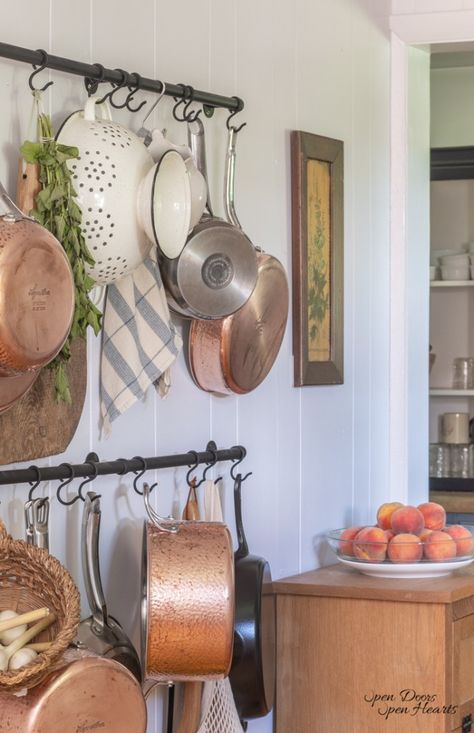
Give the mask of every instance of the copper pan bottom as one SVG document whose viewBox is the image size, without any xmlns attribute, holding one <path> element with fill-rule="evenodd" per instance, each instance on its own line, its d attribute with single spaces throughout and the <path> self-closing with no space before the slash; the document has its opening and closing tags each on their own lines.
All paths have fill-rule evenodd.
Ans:
<svg viewBox="0 0 474 733">
<path fill-rule="evenodd" d="M 14 405 L 19 399 L 25 395 L 32 386 L 39 374 L 41 370 L 29 371 L 31 372 L 22 373 L 12 376 L 5 376 L 4 372 L 0 371 L 0 414 L 4 413 Z"/>
</svg>

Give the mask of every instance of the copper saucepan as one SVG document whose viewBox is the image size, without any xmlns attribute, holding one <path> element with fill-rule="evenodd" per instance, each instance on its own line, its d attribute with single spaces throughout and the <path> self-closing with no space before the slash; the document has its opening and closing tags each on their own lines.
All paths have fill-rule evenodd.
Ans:
<svg viewBox="0 0 474 733">
<path fill-rule="evenodd" d="M 288 315 L 289 301 L 289 290 L 286 272 L 278 259 L 271 255 L 258 251 L 257 258 L 258 277 L 256 286 L 246 303 L 235 313 L 225 318 L 211 321 L 194 320 L 189 330 L 188 359 L 192 375 L 197 385 L 205 391 L 226 394 L 245 394 L 256 388 L 267 376 L 277 356 L 283 339 Z M 224 203 L 227 219 L 236 227 L 241 228 L 234 206 L 235 145 L 236 129 L 229 127 Z"/>
<path fill-rule="evenodd" d="M 232 659 L 234 612 L 234 573 L 231 535 L 226 525 L 220 522 L 185 521 L 160 518 L 149 504 L 149 487 L 144 485 L 144 497 L 150 519 L 144 526 L 142 563 L 142 663 L 144 677 L 156 681 L 194 681 L 222 678 L 228 674 Z"/>
<path fill-rule="evenodd" d="M 22 213 L 10 199 L 4 187 L 0 184 L 0 230 L 0 368 L 10 376 L 21 372 L 34 371 L 50 362 L 61 349 L 68 335 L 73 318 L 75 291 L 70 263 L 60 243 L 47 229 Z"/>
<path fill-rule="evenodd" d="M 28 691 L 24 697 L 0 691 L 0 730 L 4 733 L 101 733 L 145 733 L 147 725 L 147 715 L 145 702 L 139 683 L 127 669 L 117 662 L 92 656 L 85 657 L 81 652 L 68 651 L 65 656 L 69 658 L 42 683 Z"/>
</svg>

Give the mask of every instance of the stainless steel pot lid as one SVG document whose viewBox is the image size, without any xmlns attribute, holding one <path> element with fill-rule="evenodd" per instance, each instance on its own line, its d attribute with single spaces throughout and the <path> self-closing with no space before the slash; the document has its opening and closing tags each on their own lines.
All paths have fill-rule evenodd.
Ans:
<svg viewBox="0 0 474 733">
<path fill-rule="evenodd" d="M 196 227 L 181 255 L 174 264 L 174 279 L 178 289 L 172 288 L 171 292 L 180 307 L 196 317 L 205 318 L 220 318 L 235 312 L 246 302 L 252 293 L 257 279 L 257 261 L 255 249 L 245 234 L 224 222 L 205 222 Z"/>
</svg>

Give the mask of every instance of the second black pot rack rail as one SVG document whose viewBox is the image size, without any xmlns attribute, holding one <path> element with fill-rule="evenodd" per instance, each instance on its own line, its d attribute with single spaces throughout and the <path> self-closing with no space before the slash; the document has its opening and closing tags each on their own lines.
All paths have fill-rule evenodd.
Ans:
<svg viewBox="0 0 474 733">
<path fill-rule="evenodd" d="M 33 50 L 5 43 L 0 43 L 0 57 L 27 63 L 36 67 L 47 68 L 79 76 L 83 76 L 85 80 L 91 80 L 98 83 L 107 82 L 116 85 L 121 85 L 124 81 L 124 73 L 126 83 L 142 90 L 160 93 L 165 89 L 164 94 L 172 97 L 176 100 L 185 99 L 203 104 L 206 113 L 210 116 L 215 108 L 223 108 L 235 113 L 243 109 L 244 103 L 238 96 L 227 97 L 196 89 L 184 84 L 173 84 L 141 76 L 136 72 L 130 72 L 120 69 L 112 69 L 106 68 L 99 63 L 89 64 L 46 53 L 43 49 Z"/>
<path fill-rule="evenodd" d="M 25 468 L 6 470 L 0 471 L 0 485 L 9 485 L 23 483 L 34 484 L 57 480 L 61 481 L 74 478 L 84 478 L 108 475 L 124 475 L 128 473 L 142 473 L 149 470 L 186 466 L 193 469 L 200 464 L 207 464 L 211 466 L 222 461 L 230 461 L 241 462 L 246 455 L 246 450 L 243 446 L 239 445 L 224 449 L 217 449 L 216 444 L 211 440 L 202 452 L 190 451 L 186 453 L 144 458 L 140 456 L 136 456 L 130 459 L 119 458 L 111 461 L 99 461 L 96 454 L 90 453 L 83 464 L 76 464 L 62 463 L 57 466 L 32 466 Z"/>
</svg>

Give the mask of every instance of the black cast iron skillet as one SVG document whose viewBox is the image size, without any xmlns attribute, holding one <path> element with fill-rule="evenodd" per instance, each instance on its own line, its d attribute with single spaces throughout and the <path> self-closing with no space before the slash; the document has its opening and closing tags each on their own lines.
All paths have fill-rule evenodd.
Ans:
<svg viewBox="0 0 474 733">
<path fill-rule="evenodd" d="M 234 485 L 234 496 L 235 516 L 238 544 L 234 557 L 235 565 L 235 618 L 233 660 L 229 677 L 238 713 L 242 720 L 263 717 L 272 709 L 274 697 L 275 673 L 275 612 L 271 573 L 268 562 L 263 558 L 250 555 L 243 527 L 241 508 L 241 493 L 242 475 L 237 473 Z"/>
</svg>

